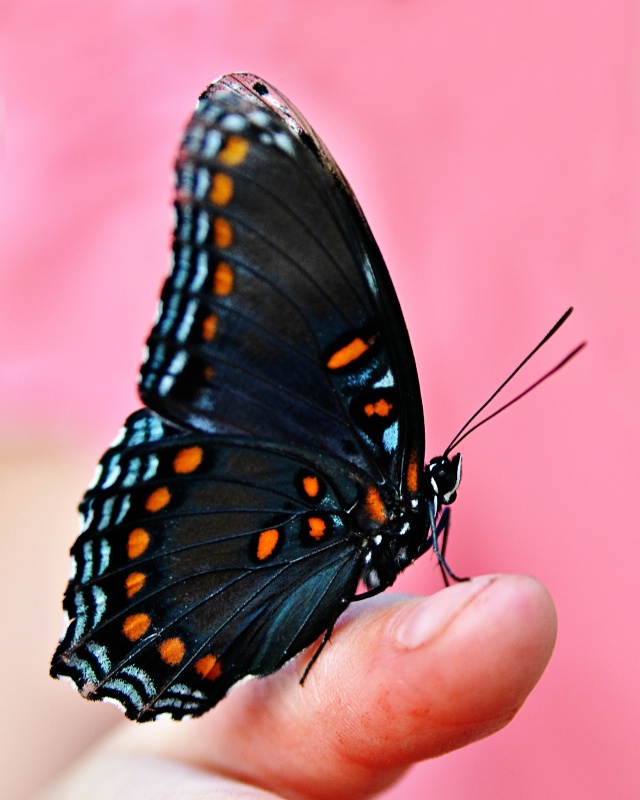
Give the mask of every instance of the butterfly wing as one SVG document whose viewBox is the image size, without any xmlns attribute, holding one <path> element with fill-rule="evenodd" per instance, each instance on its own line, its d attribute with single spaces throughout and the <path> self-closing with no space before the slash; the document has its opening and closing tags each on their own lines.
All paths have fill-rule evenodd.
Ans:
<svg viewBox="0 0 640 800">
<path fill-rule="evenodd" d="M 353 597 L 362 564 L 360 543 L 351 536 L 344 509 L 354 505 L 358 489 L 338 462 L 299 449 L 293 457 L 270 444 L 181 431 L 143 409 L 129 417 L 121 438 L 101 459 L 96 485 L 87 492 L 81 506 L 85 529 L 71 550 L 75 571 L 63 604 L 71 622 L 53 660 L 52 675 L 70 678 L 89 699 L 111 700 L 123 706 L 128 717 L 144 721 L 165 713 L 176 718 L 199 715 L 218 702 L 235 682 L 246 675 L 269 675 L 323 633 Z"/>
<path fill-rule="evenodd" d="M 424 461 L 424 427 L 418 380 L 409 338 L 389 275 L 353 193 L 315 133 L 288 101 L 255 75 L 227 75 L 204 92 L 186 131 L 177 162 L 176 224 L 172 271 L 163 289 L 159 317 L 148 341 L 148 356 L 141 370 L 140 391 L 145 404 L 172 422 L 209 433 L 228 433 L 262 437 L 291 446 L 308 446 L 349 459 L 377 480 L 403 486 L 411 469 L 413 487 Z"/>
<path fill-rule="evenodd" d="M 71 621 L 51 665 L 53 676 L 70 678 L 86 697 L 119 702 L 128 716 L 143 721 L 167 713 L 174 717 L 198 715 L 219 701 L 233 684 L 246 675 L 268 675 L 327 630 L 353 598 L 360 578 L 372 589 L 383 588 L 428 545 L 423 498 L 424 427 L 417 375 L 405 324 L 383 260 L 348 184 L 314 132 L 288 101 L 254 75 L 227 75 L 205 92 L 186 131 L 177 163 L 176 221 L 172 270 L 165 284 L 140 377 L 140 393 L 148 408 L 129 417 L 121 439 L 102 457 L 98 479 L 80 504 L 85 526 L 71 553 L 76 567 L 63 603 Z"/>
</svg>

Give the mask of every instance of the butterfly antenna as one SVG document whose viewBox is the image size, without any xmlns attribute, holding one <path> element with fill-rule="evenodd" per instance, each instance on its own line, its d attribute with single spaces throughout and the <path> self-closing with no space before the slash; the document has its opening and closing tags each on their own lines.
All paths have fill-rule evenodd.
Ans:
<svg viewBox="0 0 640 800">
<path fill-rule="evenodd" d="M 514 398 L 474 425 L 472 423 L 506 386 L 534 355 L 558 330 L 566 321 L 573 311 L 573 307 L 570 307 L 541 340 L 469 419 L 462 427 L 445 450 L 444 455 L 447 456 L 453 448 L 458 446 L 469 434 L 518 401 L 558 371 L 585 347 L 586 342 L 582 343 L 575 348 L 555 366 Z"/>
</svg>

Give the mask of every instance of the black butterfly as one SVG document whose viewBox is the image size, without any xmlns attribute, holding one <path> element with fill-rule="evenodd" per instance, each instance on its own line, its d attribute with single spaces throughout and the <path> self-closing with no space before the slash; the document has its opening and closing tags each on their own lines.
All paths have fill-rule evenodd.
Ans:
<svg viewBox="0 0 640 800">
<path fill-rule="evenodd" d="M 185 134 L 177 161 L 176 219 L 172 271 L 165 284 L 140 377 L 140 392 L 147 408 L 130 415 L 120 436 L 101 459 L 95 481 L 82 500 L 83 531 L 71 550 L 74 569 L 63 603 L 70 622 L 53 660 L 51 675 L 70 678 L 86 698 L 117 702 L 129 717 L 144 722 L 165 713 L 175 718 L 200 715 L 223 698 L 231 686 L 246 675 L 269 675 L 331 628 L 352 600 L 382 591 L 421 554 L 437 544 L 460 479 L 460 456 L 447 453 L 424 466 L 424 423 L 418 379 L 407 331 L 388 272 L 359 206 L 340 170 L 306 121 L 271 85 L 248 73 L 221 77 L 203 93 Z M 368 589 L 357 595 L 361 580 Z"/>
</svg>

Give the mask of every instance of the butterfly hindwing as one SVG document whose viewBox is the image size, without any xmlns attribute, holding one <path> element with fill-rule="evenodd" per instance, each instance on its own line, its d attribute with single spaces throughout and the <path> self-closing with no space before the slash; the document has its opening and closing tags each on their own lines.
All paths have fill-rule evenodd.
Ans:
<svg viewBox="0 0 640 800">
<path fill-rule="evenodd" d="M 111 698 L 124 705 L 127 715 L 143 720 L 168 711 L 174 716 L 198 715 L 223 697 L 233 683 L 246 674 L 267 675 L 321 635 L 353 595 L 361 569 L 358 541 L 351 536 L 345 508 L 354 504 L 358 488 L 336 462 L 325 463 L 300 452 L 294 457 L 261 443 L 182 432 L 143 410 L 129 417 L 122 440 L 103 456 L 97 485 L 88 491 L 81 507 L 86 527 L 71 551 L 77 571 L 65 597 L 65 610 L 72 621 L 54 660 L 55 674 L 71 676 L 91 699 Z"/>
</svg>

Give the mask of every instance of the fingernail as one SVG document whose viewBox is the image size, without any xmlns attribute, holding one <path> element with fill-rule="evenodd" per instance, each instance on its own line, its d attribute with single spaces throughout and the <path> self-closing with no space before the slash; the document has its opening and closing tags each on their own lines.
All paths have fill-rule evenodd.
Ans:
<svg viewBox="0 0 640 800">
<path fill-rule="evenodd" d="M 426 599 L 405 610 L 402 615 L 394 620 L 394 635 L 398 646 L 403 649 L 416 649 L 423 646 L 437 637 L 484 591 L 497 580 L 497 576 L 482 576 L 466 582 L 457 584 Z"/>
</svg>

